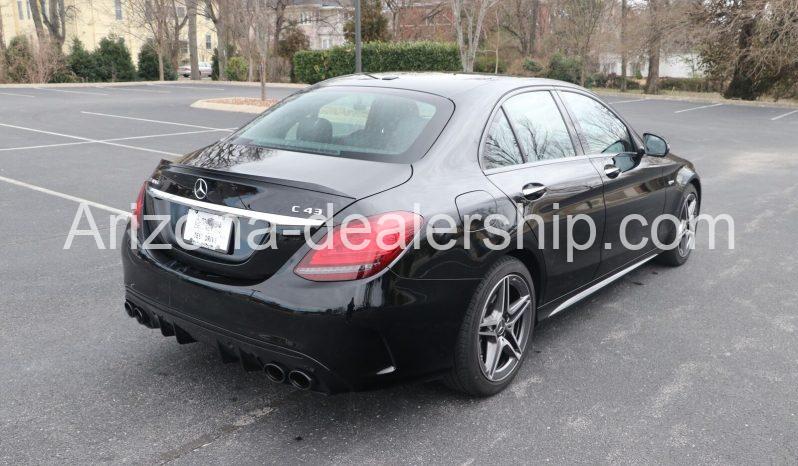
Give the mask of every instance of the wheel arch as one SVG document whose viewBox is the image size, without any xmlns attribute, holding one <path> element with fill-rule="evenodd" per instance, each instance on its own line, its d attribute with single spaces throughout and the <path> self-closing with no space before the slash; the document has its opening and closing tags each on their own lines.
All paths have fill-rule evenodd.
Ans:
<svg viewBox="0 0 798 466">
<path fill-rule="evenodd" d="M 505 255 L 513 257 L 522 262 L 527 268 L 532 278 L 535 291 L 535 306 L 539 306 L 543 297 L 543 291 L 545 283 L 545 265 L 541 258 L 532 251 L 526 248 L 521 249 L 513 249 L 507 250 Z"/>
</svg>

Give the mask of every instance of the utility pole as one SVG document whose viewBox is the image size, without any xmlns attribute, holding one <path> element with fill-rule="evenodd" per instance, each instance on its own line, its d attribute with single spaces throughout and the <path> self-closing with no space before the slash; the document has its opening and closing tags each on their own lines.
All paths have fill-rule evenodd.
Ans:
<svg viewBox="0 0 798 466">
<path fill-rule="evenodd" d="M 362 61 L 361 52 L 362 48 L 361 33 L 361 0 L 355 0 L 355 17 L 354 21 L 355 25 L 355 73 L 362 73 Z"/>
</svg>

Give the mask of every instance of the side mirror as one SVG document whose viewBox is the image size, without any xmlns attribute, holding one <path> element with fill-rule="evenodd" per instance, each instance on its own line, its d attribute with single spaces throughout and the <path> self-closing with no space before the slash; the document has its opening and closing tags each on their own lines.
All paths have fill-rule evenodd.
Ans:
<svg viewBox="0 0 798 466">
<path fill-rule="evenodd" d="M 643 137 L 645 146 L 645 151 L 647 155 L 654 156 L 662 157 L 667 155 L 670 150 L 668 143 L 661 137 L 650 133 L 644 133 Z"/>
</svg>

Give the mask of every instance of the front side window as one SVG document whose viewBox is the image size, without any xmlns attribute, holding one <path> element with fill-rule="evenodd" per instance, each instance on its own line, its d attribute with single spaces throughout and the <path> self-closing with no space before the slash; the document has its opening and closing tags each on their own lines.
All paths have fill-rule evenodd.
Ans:
<svg viewBox="0 0 798 466">
<path fill-rule="evenodd" d="M 299 94 L 272 108 L 233 137 L 232 143 L 329 155 L 390 162 L 410 163 L 423 156 L 440 133 L 453 111 L 453 104 L 448 99 L 423 93 L 391 89 L 342 87 L 338 88 L 330 87 Z"/>
<path fill-rule="evenodd" d="M 507 100 L 503 105 L 524 152 L 529 162 L 562 158 L 575 156 L 575 151 L 566 126 L 561 114 L 551 94 L 546 91 L 537 91 L 517 95 Z"/>
<path fill-rule="evenodd" d="M 626 125 L 605 106 L 594 99 L 583 95 L 571 92 L 562 92 L 561 95 L 563 100 L 568 107 L 569 111 L 581 130 L 581 137 L 586 150 L 590 154 L 604 153 L 608 154 L 628 152 L 634 152 L 634 148 Z"/>
<path fill-rule="evenodd" d="M 115 0 L 115 19 L 118 21 L 122 20 L 123 18 L 122 0 Z"/>
<path fill-rule="evenodd" d="M 511 127 L 503 111 L 499 110 L 492 123 L 486 139 L 482 157 L 484 170 L 514 165 L 523 163 L 523 157 L 521 153 Z"/>
<path fill-rule="evenodd" d="M 205 44 L 206 50 L 211 50 L 212 48 L 212 37 L 210 33 L 207 33 L 205 37 Z"/>
</svg>

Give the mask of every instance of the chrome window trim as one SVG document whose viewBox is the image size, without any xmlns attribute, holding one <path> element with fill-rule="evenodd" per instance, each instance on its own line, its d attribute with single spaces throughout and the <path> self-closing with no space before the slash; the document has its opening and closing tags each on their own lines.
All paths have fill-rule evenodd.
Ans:
<svg viewBox="0 0 798 466">
<path fill-rule="evenodd" d="M 152 196 L 159 199 L 166 200 L 191 207 L 194 207 L 209 211 L 222 213 L 259 220 L 263 220 L 275 225 L 294 226 L 319 226 L 324 223 L 324 219 L 304 218 L 296 217 L 237 208 L 200 201 L 164 192 L 148 186 L 148 193 Z"/>
</svg>

